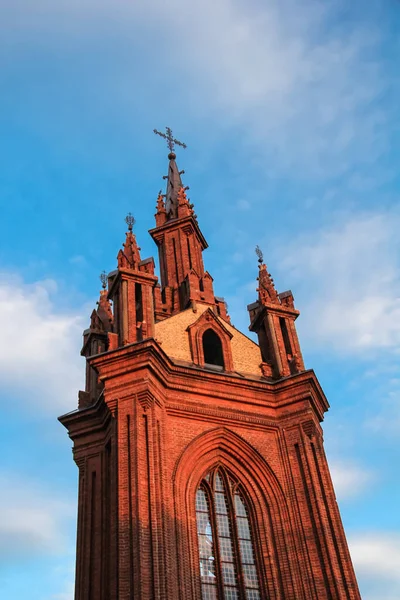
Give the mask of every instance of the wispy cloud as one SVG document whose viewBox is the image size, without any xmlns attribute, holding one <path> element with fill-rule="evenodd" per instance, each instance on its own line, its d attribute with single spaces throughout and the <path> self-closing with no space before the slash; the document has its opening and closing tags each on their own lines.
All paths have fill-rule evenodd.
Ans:
<svg viewBox="0 0 400 600">
<path fill-rule="evenodd" d="M 322 175 L 342 173 L 357 165 L 373 163 L 386 146 L 381 127 L 387 117 L 373 101 L 382 95 L 386 85 L 372 51 L 379 45 L 379 32 L 368 26 L 364 27 L 360 17 L 355 27 L 330 26 L 336 15 L 332 5 L 316 1 L 304 2 L 299 12 L 297 2 L 272 0 L 262 4 L 248 4 L 226 0 L 216 5 L 209 0 L 183 11 L 180 2 L 174 1 L 175 10 L 164 16 L 179 20 L 181 33 L 180 40 L 187 46 L 185 54 L 187 65 L 213 93 L 209 101 L 224 111 L 225 118 L 233 125 L 241 124 L 247 126 L 248 138 L 261 142 L 263 149 L 273 160 L 274 168 L 305 170 L 304 175 Z M 229 31 L 229 36 L 221 35 L 221 31 Z M 337 6 L 340 13 L 340 1 Z"/>
<path fill-rule="evenodd" d="M 349 537 L 349 544 L 355 568 L 358 575 L 364 582 L 364 587 L 369 591 L 362 597 L 366 600 L 397 600 L 400 596 L 400 536 L 397 534 L 392 534 L 380 532 L 356 536 L 354 535 Z"/>
<path fill-rule="evenodd" d="M 248 200 L 244 199 L 241 199 L 236 202 L 236 208 L 241 211 L 247 211 L 251 208 L 251 204 Z"/>
<path fill-rule="evenodd" d="M 300 236 L 278 250 L 278 263 L 285 279 L 293 288 L 301 316 L 298 322 L 299 335 L 304 348 L 314 351 L 323 349 L 324 354 L 343 359 L 348 358 L 357 359 L 359 367 L 358 374 L 353 376 L 351 392 L 359 407 L 357 427 L 369 435 L 385 432 L 385 437 L 397 435 L 400 429 L 400 377 L 399 364 L 400 330 L 400 241 L 398 234 L 400 219 L 399 211 L 395 208 L 389 211 L 382 211 L 358 213 L 341 213 L 334 216 L 330 225 L 310 234 Z M 335 438 L 336 432 L 330 435 Z"/>
<path fill-rule="evenodd" d="M 70 542 L 69 537 L 71 526 L 75 519 L 76 509 L 76 502 L 73 497 L 69 500 L 59 494 L 55 494 L 54 490 L 39 484 L 35 481 L 20 477 L 14 474 L 1 472 L 0 477 L 0 487 L 2 491 L 0 499 L 0 562 L 20 561 L 41 555 L 52 555 L 65 552 L 69 547 Z"/>
<path fill-rule="evenodd" d="M 375 477 L 373 473 L 359 465 L 348 462 L 330 461 L 330 471 L 337 497 L 339 501 L 355 498 L 363 493 L 374 481 Z"/>
<path fill-rule="evenodd" d="M 85 257 L 82 255 L 74 255 L 69 259 L 69 263 L 77 266 L 77 267 L 81 266 L 85 266 L 87 265 L 87 261 Z"/>
<path fill-rule="evenodd" d="M 2 343 L 0 347 L 0 374 L 3 392 L 0 402 L 6 402 L 9 395 L 25 397 L 30 406 L 57 413 L 63 410 L 73 410 L 77 404 L 77 391 L 82 384 L 84 367 L 79 355 L 82 331 L 84 322 L 80 314 L 58 310 L 52 299 L 56 296 L 57 284 L 52 280 L 40 281 L 33 284 L 25 284 L 21 279 L 8 273 L 3 273 L 0 279 L 0 313 L 2 317 Z"/>
<path fill-rule="evenodd" d="M 282 250 L 284 257 L 281 268 L 287 270 L 285 276 L 291 280 L 303 298 L 307 295 L 307 302 L 302 307 L 301 329 L 303 339 L 312 339 L 313 344 L 327 345 L 343 353 L 348 352 L 363 354 L 381 349 L 386 349 L 395 352 L 400 343 L 400 264 L 399 257 L 400 241 L 398 235 L 400 216 L 394 212 L 345 215 L 338 217 L 332 225 L 315 233 L 297 239 Z"/>
<path fill-rule="evenodd" d="M 344 2 L 328 3 L 318 0 L 302 0 L 301 11 L 297 0 L 268 0 L 262 3 L 229 0 L 194 2 L 153 0 L 132 3 L 125 0 L 76 2 L 38 0 L 34 7 L 26 2 L 15 3 L 16 7 L 4 10 L 3 21 L 6 35 L 8 22 L 28 42 L 34 34 L 59 48 L 86 45 L 82 50 L 86 59 L 92 55 L 87 40 L 95 47 L 97 38 L 114 39 L 109 52 L 116 52 L 117 69 L 107 72 L 107 63 L 102 65 L 103 78 L 113 77 L 113 86 L 105 85 L 105 94 L 112 94 L 112 100 L 125 105 L 119 117 L 131 122 L 130 102 L 120 102 L 137 93 L 131 70 L 137 56 L 139 44 L 155 86 L 163 84 L 167 72 L 169 85 L 176 91 L 172 99 L 184 118 L 188 116 L 193 122 L 210 114 L 220 126 L 246 132 L 244 142 L 256 147 L 263 165 L 267 155 L 275 174 L 281 170 L 295 169 L 297 176 L 334 175 L 373 163 L 388 146 L 387 132 L 382 126 L 389 117 L 375 101 L 385 93 L 388 84 L 374 53 L 381 43 L 380 32 L 371 19 L 364 23 L 362 11 L 354 22 L 340 18 Z M 124 62 L 120 60 L 119 48 L 123 46 Z M 208 132 L 208 141 L 212 143 L 214 132 Z M 165 95 L 159 95 L 162 102 L 169 102 Z M 43 29 L 52 34 L 45 37 Z"/>
<path fill-rule="evenodd" d="M 366 429 L 371 433 L 380 434 L 384 433 L 385 437 L 392 436 L 396 440 L 400 431 L 400 377 L 393 379 L 383 379 L 380 387 L 375 393 L 377 400 L 373 412 L 367 416 L 365 423 Z"/>
</svg>

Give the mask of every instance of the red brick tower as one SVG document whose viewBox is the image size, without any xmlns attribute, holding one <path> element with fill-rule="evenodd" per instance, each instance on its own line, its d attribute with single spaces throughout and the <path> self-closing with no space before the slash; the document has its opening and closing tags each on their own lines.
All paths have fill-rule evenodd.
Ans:
<svg viewBox="0 0 400 600">
<path fill-rule="evenodd" d="M 258 345 L 231 325 L 224 300 L 214 295 L 212 277 L 204 269 L 202 253 L 207 246 L 187 197 L 175 160 L 171 131 L 167 131 L 170 153 L 166 196 L 158 195 L 155 228 L 149 231 L 159 250 L 161 287 L 155 274 L 153 258 L 142 260 L 133 230 L 134 218 L 127 216 L 128 231 L 123 249 L 119 252 L 117 269 L 105 277 L 97 309 L 92 312 L 90 327 L 85 331 L 82 353 L 87 359 L 86 391 L 79 393 L 79 409 L 60 418 L 74 443 L 73 453 L 80 472 L 75 600 L 360 600 L 359 593 L 324 452 L 320 422 L 329 406 L 313 370 L 305 370 L 295 327 L 296 311 L 291 291 L 278 294 L 260 253 L 258 300 L 249 306 L 250 329 L 258 335 Z"/>
</svg>

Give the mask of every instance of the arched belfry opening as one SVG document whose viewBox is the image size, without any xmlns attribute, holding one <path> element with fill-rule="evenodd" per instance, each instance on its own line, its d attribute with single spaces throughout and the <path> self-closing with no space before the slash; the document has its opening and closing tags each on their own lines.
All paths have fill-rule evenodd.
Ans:
<svg viewBox="0 0 400 600">
<path fill-rule="evenodd" d="M 224 368 L 224 361 L 222 343 L 220 338 L 216 332 L 212 329 L 207 329 L 204 333 L 202 339 L 203 346 L 204 360 L 205 364 L 217 366 Z"/>
<path fill-rule="evenodd" d="M 237 599 L 256 600 L 261 599 L 260 580 L 256 559 L 254 539 L 247 504 L 239 483 L 220 467 L 208 473 L 201 483 L 196 494 L 196 515 L 202 600 L 214 600 Z"/>
</svg>

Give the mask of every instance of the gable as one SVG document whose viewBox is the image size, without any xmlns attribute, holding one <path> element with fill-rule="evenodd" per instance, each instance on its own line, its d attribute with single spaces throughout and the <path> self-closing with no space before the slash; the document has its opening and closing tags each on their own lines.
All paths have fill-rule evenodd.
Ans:
<svg viewBox="0 0 400 600">
<path fill-rule="evenodd" d="M 160 322 L 155 324 L 155 338 L 160 343 L 163 350 L 170 358 L 189 362 L 193 362 L 189 338 L 188 327 L 195 324 L 205 311 L 209 310 L 209 306 L 197 303 L 196 313 L 190 308 Z M 232 336 L 230 341 L 231 347 L 233 366 L 234 370 L 244 374 L 248 374 L 262 376 L 260 365 L 262 360 L 258 345 L 234 327 L 219 317 L 216 317 L 221 326 Z"/>
</svg>

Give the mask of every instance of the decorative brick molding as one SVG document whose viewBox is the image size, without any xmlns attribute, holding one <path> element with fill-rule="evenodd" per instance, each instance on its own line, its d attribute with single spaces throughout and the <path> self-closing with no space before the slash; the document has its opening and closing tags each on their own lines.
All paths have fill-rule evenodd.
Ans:
<svg viewBox="0 0 400 600">
<path fill-rule="evenodd" d="M 263 362 L 261 364 L 261 369 L 263 376 L 268 378 L 270 379 L 272 378 L 274 373 L 273 371 L 273 367 L 271 363 Z"/>
<path fill-rule="evenodd" d="M 149 390 L 142 390 L 144 391 L 140 391 L 137 395 L 137 399 L 144 411 L 146 411 L 153 406 L 155 402 L 155 398 Z"/>
<path fill-rule="evenodd" d="M 107 405 L 111 413 L 112 417 L 116 418 L 115 417 L 117 413 L 118 403 L 118 402 L 117 398 L 107 398 Z"/>
<path fill-rule="evenodd" d="M 304 432 L 307 436 L 310 439 L 314 437 L 316 433 L 316 426 L 314 422 L 315 421 L 310 420 L 302 423 L 302 428 Z"/>
</svg>

